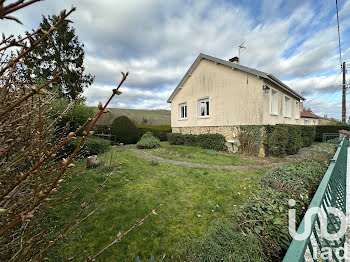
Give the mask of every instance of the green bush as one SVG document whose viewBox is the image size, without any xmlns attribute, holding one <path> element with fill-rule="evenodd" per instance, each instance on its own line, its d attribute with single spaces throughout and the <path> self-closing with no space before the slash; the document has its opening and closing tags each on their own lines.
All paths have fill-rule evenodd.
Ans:
<svg viewBox="0 0 350 262">
<path fill-rule="evenodd" d="M 287 130 L 288 134 L 287 138 L 286 153 L 288 155 L 292 155 L 298 153 L 302 146 L 301 127 L 302 126 L 294 125 L 286 125 Z"/>
<path fill-rule="evenodd" d="M 326 169 L 327 165 L 322 157 L 318 158 L 306 158 L 295 162 L 282 165 L 269 171 L 261 181 L 261 189 L 254 192 L 248 202 L 240 207 L 234 214 L 233 220 L 242 231 L 247 234 L 254 234 L 259 241 L 259 245 L 263 250 L 268 261 L 280 261 L 290 244 L 291 240 L 288 230 L 288 212 L 289 208 L 288 201 L 290 199 L 296 200 L 296 222 L 299 224 L 316 188 L 321 180 Z"/>
<path fill-rule="evenodd" d="M 95 137 L 87 137 L 84 142 L 84 143 L 79 150 L 78 153 L 81 156 L 95 155 L 103 153 L 107 151 L 110 147 L 109 141 L 101 138 Z M 66 156 L 70 155 L 75 149 L 82 137 L 76 137 L 75 139 L 71 139 L 65 146 L 64 149 L 63 147 L 64 153 L 62 153 Z"/>
<path fill-rule="evenodd" d="M 189 246 L 186 251 L 185 258 L 181 261 L 205 262 L 218 261 L 230 262 L 237 261 L 243 262 L 248 261 L 260 262 L 264 261 L 264 255 L 257 239 L 253 234 L 244 234 L 238 231 L 234 225 L 228 221 L 214 221 L 212 226 L 204 236 L 200 238 Z"/>
<path fill-rule="evenodd" d="M 135 125 L 128 117 L 124 116 L 120 116 L 114 120 L 111 126 L 111 134 L 116 136 L 116 141 L 127 144 L 133 144 L 137 143 L 140 138 L 140 134 L 139 131 Z"/>
<path fill-rule="evenodd" d="M 264 143 L 266 154 L 269 156 L 273 156 L 282 157 L 286 155 L 286 150 L 288 143 L 288 130 L 286 126 L 280 125 L 276 125 L 274 126 L 266 126 L 265 130 L 265 134 Z"/>
<path fill-rule="evenodd" d="M 322 142 L 324 132 L 325 133 L 338 133 L 340 129 L 341 130 L 350 130 L 350 125 L 318 125 L 317 124 L 316 129 L 315 141 Z"/>
<path fill-rule="evenodd" d="M 184 135 L 183 135 L 179 133 L 170 133 L 167 135 L 168 141 L 171 145 L 184 145 Z"/>
<path fill-rule="evenodd" d="M 184 134 L 183 137 L 184 141 L 184 145 L 191 146 L 198 146 L 198 136 L 196 135 L 188 134 Z"/>
<path fill-rule="evenodd" d="M 312 145 L 315 137 L 315 126 L 287 125 L 279 125 L 269 126 L 269 125 L 265 127 L 265 132 L 264 143 L 266 154 L 270 156 L 282 157 L 286 155 L 290 155 L 298 153 L 301 147 L 306 147 Z"/>
<path fill-rule="evenodd" d="M 137 143 L 137 148 L 144 149 L 149 149 L 159 147 L 160 143 L 160 140 L 157 138 L 153 136 L 152 132 L 146 132 Z"/>
<path fill-rule="evenodd" d="M 315 126 L 300 126 L 301 130 L 301 133 L 302 147 L 306 147 L 311 146 L 315 139 L 316 131 L 316 130 Z"/>
<path fill-rule="evenodd" d="M 220 134 L 202 134 L 198 135 L 188 134 L 173 133 L 169 133 L 168 136 L 168 140 L 171 145 L 180 145 L 199 146 L 205 149 L 217 150 L 218 151 L 225 150 L 226 148 L 226 140 L 224 136 Z"/>
<path fill-rule="evenodd" d="M 138 125 L 137 127 L 139 130 L 140 134 L 144 134 L 147 132 L 151 131 L 154 136 L 159 138 L 161 142 L 162 141 L 167 141 L 167 136 L 169 132 L 170 134 L 172 130 L 170 125 Z"/>
<path fill-rule="evenodd" d="M 224 136 L 220 134 L 200 134 L 199 136 L 198 134 L 197 142 L 199 146 L 205 149 L 210 149 L 214 150 L 221 151 L 226 149 L 226 140 Z"/>
</svg>

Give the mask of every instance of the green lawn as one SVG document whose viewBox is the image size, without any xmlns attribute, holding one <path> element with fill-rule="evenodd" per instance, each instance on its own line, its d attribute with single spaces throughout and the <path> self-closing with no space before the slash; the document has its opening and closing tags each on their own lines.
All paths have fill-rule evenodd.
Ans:
<svg viewBox="0 0 350 262">
<path fill-rule="evenodd" d="M 161 147 L 154 149 L 149 149 L 143 150 L 153 155 L 169 159 L 180 161 L 198 163 L 214 165 L 230 165 L 237 166 L 252 165 L 256 165 L 266 163 L 267 160 L 260 159 L 256 157 L 246 157 L 240 154 L 237 154 L 225 152 L 221 152 L 205 149 L 199 147 L 179 145 L 171 145 L 167 142 L 161 142 Z M 136 145 L 130 145 L 131 148 L 136 148 Z M 272 160 L 269 157 L 268 160 Z"/>
<path fill-rule="evenodd" d="M 107 201 L 99 212 L 94 214 L 84 221 L 75 234 L 70 236 L 54 248 L 50 254 L 50 261 L 64 261 L 69 258 L 73 257 L 81 251 L 87 251 L 74 260 L 83 262 L 88 256 L 92 255 L 112 241 L 119 232 L 123 232 L 161 203 L 165 205 L 158 211 L 158 216 L 152 216 L 140 227 L 135 229 L 118 244 L 112 247 L 99 257 L 96 261 L 134 261 L 138 254 L 143 261 L 148 261 L 151 255 L 155 256 L 157 261 L 163 257 L 163 261 L 176 261 L 183 248 L 185 242 L 202 234 L 213 220 L 218 217 L 230 217 L 233 205 L 240 205 L 257 185 L 266 170 L 237 171 L 225 170 L 197 169 L 152 162 L 143 158 L 132 152 L 120 151 L 115 148 L 99 157 L 105 164 L 112 158 L 114 163 L 121 163 L 121 167 L 99 194 L 96 200 L 86 212 L 90 211 L 99 203 Z M 74 214 L 78 212 L 81 205 L 96 189 L 99 184 L 104 181 L 106 174 L 106 167 L 102 166 L 96 169 L 90 170 L 85 169 L 85 161 L 80 160 L 70 172 L 78 173 L 59 190 L 57 194 L 64 194 L 72 191 L 77 187 L 81 187 L 69 203 L 53 208 L 46 217 L 48 223 L 55 226 L 57 231 L 65 225 Z M 219 153 L 218 158 L 222 164 L 239 164 L 244 160 L 237 155 L 228 155 Z M 208 163 L 212 163 L 205 150 L 195 148 L 190 160 L 194 161 L 203 158 Z M 169 148 L 169 144 L 163 143 L 162 148 Z"/>
</svg>

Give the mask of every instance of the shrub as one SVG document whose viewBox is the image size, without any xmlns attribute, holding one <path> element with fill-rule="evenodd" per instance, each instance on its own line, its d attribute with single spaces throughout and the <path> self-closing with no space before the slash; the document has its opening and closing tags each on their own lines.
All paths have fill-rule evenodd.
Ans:
<svg viewBox="0 0 350 262">
<path fill-rule="evenodd" d="M 315 141 L 322 142 L 324 132 L 325 133 L 338 133 L 340 129 L 341 130 L 348 130 L 350 129 L 350 125 L 318 125 L 314 127 L 316 127 L 316 130 Z"/>
<path fill-rule="evenodd" d="M 254 156 L 258 155 L 260 149 L 262 144 L 262 139 L 263 135 L 262 133 L 261 126 L 241 126 L 239 129 L 238 135 L 239 147 L 239 152 L 246 155 L 250 155 Z"/>
<path fill-rule="evenodd" d="M 140 136 L 139 131 L 135 125 L 128 117 L 124 116 L 120 116 L 114 120 L 111 126 L 111 134 L 116 136 L 116 141 L 117 141 L 128 144 L 135 144 L 140 138 Z"/>
<path fill-rule="evenodd" d="M 203 148 L 206 149 L 210 149 L 219 151 L 227 149 L 226 148 L 226 140 L 224 136 L 220 134 L 202 134 L 198 135 L 198 145 Z"/>
<path fill-rule="evenodd" d="M 311 146 L 313 142 L 315 139 L 316 130 L 315 126 L 300 126 L 301 130 L 301 133 L 302 147 L 306 147 Z"/>
<path fill-rule="evenodd" d="M 141 135 L 145 134 L 147 132 L 151 131 L 153 135 L 154 136 L 159 138 L 161 142 L 162 141 L 167 141 L 167 136 L 169 132 L 170 134 L 172 130 L 170 125 L 138 125 L 137 128 L 138 128 Z"/>
<path fill-rule="evenodd" d="M 277 125 L 273 126 L 266 126 L 265 131 L 265 135 L 264 144 L 267 155 L 272 156 L 282 157 L 286 155 L 286 148 L 288 144 L 288 131 L 286 126 L 280 125 Z"/>
<path fill-rule="evenodd" d="M 153 136 L 152 132 L 146 132 L 137 143 L 137 148 L 144 149 L 149 149 L 159 147 L 160 143 L 160 140 L 157 138 Z"/>
<path fill-rule="evenodd" d="M 110 146 L 109 141 L 101 138 L 95 137 L 87 137 L 84 143 L 78 153 L 82 156 L 95 155 L 100 154 L 106 152 L 109 148 Z M 75 139 L 71 139 L 66 145 L 64 148 L 64 155 L 70 155 L 74 150 L 79 142 L 81 138 L 82 137 L 76 137 Z"/>
<path fill-rule="evenodd" d="M 168 142 L 172 145 L 184 145 L 184 135 L 183 135 L 179 133 L 169 133 L 167 137 L 168 138 Z"/>
<path fill-rule="evenodd" d="M 297 204 L 294 208 L 296 209 L 296 219 L 297 225 L 301 221 L 304 211 L 307 207 L 311 199 L 312 195 L 322 178 L 328 164 L 321 158 L 307 158 L 291 163 L 285 164 L 269 171 L 261 181 L 261 189 L 254 192 L 248 202 L 239 208 L 234 215 L 234 221 L 241 230 L 247 234 L 251 233 L 256 235 L 259 241 L 259 245 L 264 251 L 268 261 L 279 261 L 290 244 L 291 240 L 288 230 L 288 212 L 289 208 L 288 199 L 295 199 Z"/>
<path fill-rule="evenodd" d="M 184 134 L 183 137 L 184 141 L 184 145 L 193 146 L 198 146 L 198 136 L 196 135 L 188 134 Z"/>
<path fill-rule="evenodd" d="M 244 234 L 238 231 L 234 225 L 228 221 L 214 221 L 213 225 L 204 236 L 200 238 L 187 248 L 185 258 L 181 261 L 205 262 L 214 261 L 222 261 L 226 262 L 237 261 L 253 261 L 260 262 L 264 261 L 264 255 L 257 239 L 253 234 Z"/>
<path fill-rule="evenodd" d="M 287 130 L 288 134 L 287 138 L 286 153 L 288 155 L 292 155 L 298 153 L 300 149 L 302 146 L 301 127 L 302 126 L 292 125 L 286 125 Z"/>
<path fill-rule="evenodd" d="M 202 134 L 198 135 L 186 134 L 175 133 L 171 133 L 169 134 L 168 135 L 168 140 L 171 145 L 182 145 L 199 146 L 205 149 L 210 149 L 219 151 L 221 150 L 225 150 L 226 148 L 226 140 L 224 136 L 220 134 Z"/>
<path fill-rule="evenodd" d="M 290 155 L 295 154 L 299 151 L 301 147 L 306 147 L 312 145 L 315 135 L 315 126 L 285 125 L 276 125 L 274 126 L 265 126 L 265 135 L 264 144 L 267 155 L 279 157 L 283 157 L 287 154 Z"/>
</svg>

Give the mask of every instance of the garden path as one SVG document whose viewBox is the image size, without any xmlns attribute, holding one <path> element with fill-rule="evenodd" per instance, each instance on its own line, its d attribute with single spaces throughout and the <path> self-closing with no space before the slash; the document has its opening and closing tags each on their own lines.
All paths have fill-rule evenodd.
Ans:
<svg viewBox="0 0 350 262">
<path fill-rule="evenodd" d="M 282 163 L 287 162 L 292 160 L 296 160 L 294 156 L 285 157 L 278 162 L 271 163 L 267 163 L 255 165 L 236 166 L 218 165 L 212 165 L 197 163 L 186 162 L 168 159 L 153 155 L 147 152 L 138 149 L 123 147 L 120 148 L 123 150 L 133 152 L 148 159 L 160 162 L 179 166 L 183 166 L 187 167 L 196 168 L 218 169 L 225 170 L 246 170 L 261 169 L 270 168 L 278 166 Z"/>
</svg>

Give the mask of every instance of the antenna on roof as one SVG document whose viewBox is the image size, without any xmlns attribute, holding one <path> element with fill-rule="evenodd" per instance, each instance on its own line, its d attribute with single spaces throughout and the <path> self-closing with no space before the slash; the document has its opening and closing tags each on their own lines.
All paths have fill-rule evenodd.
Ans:
<svg viewBox="0 0 350 262">
<path fill-rule="evenodd" d="M 242 42 L 238 47 L 239 57 L 239 59 L 240 61 L 240 57 L 241 53 L 247 48 L 244 46 L 244 42 Z"/>
</svg>

